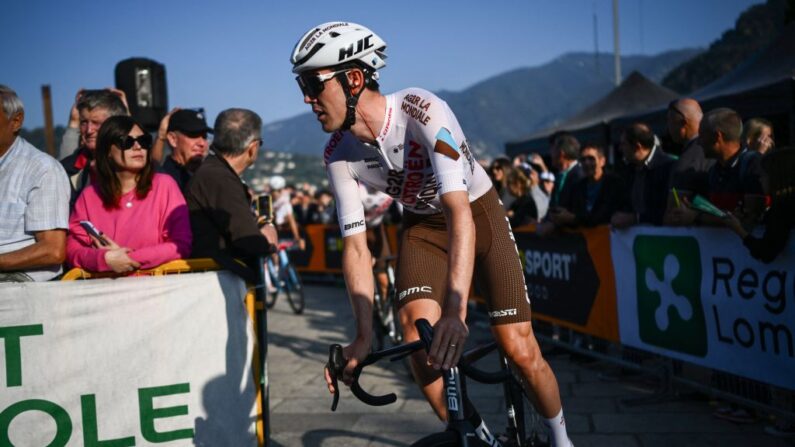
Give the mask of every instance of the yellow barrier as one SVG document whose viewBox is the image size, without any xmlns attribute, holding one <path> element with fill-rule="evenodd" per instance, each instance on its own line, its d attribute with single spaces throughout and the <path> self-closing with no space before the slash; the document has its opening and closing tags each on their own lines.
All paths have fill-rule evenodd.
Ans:
<svg viewBox="0 0 795 447">
<path fill-rule="evenodd" d="M 168 262 L 152 269 L 140 270 L 128 273 L 102 272 L 91 272 L 78 268 L 74 268 L 70 270 L 62 277 L 62 281 L 120 277 L 133 276 L 158 276 L 174 274 L 202 272 L 207 271 L 220 270 L 223 268 L 211 258 L 196 258 L 194 259 L 180 259 Z"/>
</svg>

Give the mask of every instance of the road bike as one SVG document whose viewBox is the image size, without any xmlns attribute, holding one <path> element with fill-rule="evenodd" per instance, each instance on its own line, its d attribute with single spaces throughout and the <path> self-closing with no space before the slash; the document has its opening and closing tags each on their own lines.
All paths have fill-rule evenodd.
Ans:
<svg viewBox="0 0 795 447">
<path fill-rule="evenodd" d="M 300 276 L 290 261 L 288 253 L 295 246 L 290 242 L 280 242 L 277 247 L 277 254 L 278 264 L 275 263 L 272 256 L 268 256 L 266 264 L 272 287 L 267 294 L 266 306 L 270 309 L 274 306 L 280 294 L 284 294 L 290 306 L 295 314 L 301 314 L 305 308 L 304 291 L 302 282 Z"/>
<path fill-rule="evenodd" d="M 477 368 L 472 364 L 497 349 L 497 342 L 492 342 L 474 347 L 464 353 L 456 366 L 443 372 L 444 389 L 448 413 L 447 427 L 445 431 L 428 435 L 411 445 L 417 447 L 491 446 L 541 447 L 548 446 L 538 427 L 540 420 L 527 399 L 526 393 L 505 357 L 500 355 L 500 369 L 495 372 L 487 372 Z M 370 353 L 353 371 L 353 380 L 350 389 L 359 400 L 371 406 L 381 406 L 393 403 L 398 399 L 394 393 L 378 396 L 371 395 L 360 386 L 359 378 L 364 368 L 386 358 L 396 362 L 423 348 L 428 353 L 433 337 L 433 330 L 428 320 L 420 319 L 415 322 L 421 340 Z M 507 424 L 504 434 L 496 435 L 491 433 L 467 395 L 466 377 L 488 384 L 503 384 Z M 335 411 L 339 401 L 339 390 L 338 383 L 346 364 L 340 344 L 330 345 L 327 367 L 335 390 L 331 410 Z M 525 404 L 530 412 L 525 412 Z"/>
<path fill-rule="evenodd" d="M 373 314 L 373 350 L 380 350 L 388 346 L 398 345 L 402 343 L 403 337 L 402 331 L 398 317 L 397 304 L 397 294 L 395 284 L 395 272 L 393 263 L 396 258 L 395 256 L 388 256 L 378 261 L 383 261 L 387 278 L 387 282 L 386 295 L 384 295 L 381 287 L 378 281 L 378 275 L 379 271 L 373 270 L 375 284 L 374 291 Z"/>
</svg>

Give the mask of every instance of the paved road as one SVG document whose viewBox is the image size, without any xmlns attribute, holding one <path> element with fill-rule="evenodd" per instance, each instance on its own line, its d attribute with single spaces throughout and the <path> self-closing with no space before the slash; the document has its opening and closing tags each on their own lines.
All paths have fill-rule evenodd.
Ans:
<svg viewBox="0 0 795 447">
<path fill-rule="evenodd" d="M 397 393 L 399 401 L 386 407 L 370 407 L 361 403 L 345 388 L 342 393 L 339 406 L 335 414 L 330 411 L 331 400 L 322 377 L 322 365 L 327 361 L 329 343 L 347 343 L 353 333 L 352 314 L 343 288 L 331 286 L 307 286 L 307 308 L 304 316 L 293 315 L 286 302 L 280 300 L 269 314 L 272 446 L 404 446 L 443 427 L 403 369 L 368 368 L 363 386 L 374 394 Z M 737 425 L 713 418 L 714 403 L 695 398 L 628 407 L 624 400 L 651 395 L 651 386 L 638 381 L 602 381 L 599 373 L 615 372 L 611 366 L 600 363 L 583 364 L 574 361 L 566 354 L 547 355 L 559 382 L 570 435 L 577 447 L 600 446 L 620 447 L 755 446 L 795 446 L 795 442 L 783 440 L 764 434 L 763 422 L 747 425 Z M 500 386 L 477 385 L 469 381 L 469 391 L 476 406 L 493 432 L 504 429 Z M 470 343 L 489 340 L 488 328 L 481 323 L 471 326 Z"/>
</svg>

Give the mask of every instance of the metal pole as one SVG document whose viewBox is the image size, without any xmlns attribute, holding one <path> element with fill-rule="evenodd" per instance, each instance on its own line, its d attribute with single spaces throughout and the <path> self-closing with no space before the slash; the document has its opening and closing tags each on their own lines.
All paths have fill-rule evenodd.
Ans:
<svg viewBox="0 0 795 447">
<path fill-rule="evenodd" d="M 613 19 L 614 41 L 614 58 L 615 80 L 615 84 L 616 86 L 620 85 L 622 77 L 621 73 L 621 69 L 619 28 L 619 10 L 618 0 L 613 0 Z"/>
<path fill-rule="evenodd" d="M 44 127 L 46 149 L 47 153 L 53 157 L 57 158 L 55 147 L 55 137 L 53 123 L 51 91 L 49 85 L 41 85 L 42 92 L 43 108 L 45 124 L 45 129 Z"/>
</svg>

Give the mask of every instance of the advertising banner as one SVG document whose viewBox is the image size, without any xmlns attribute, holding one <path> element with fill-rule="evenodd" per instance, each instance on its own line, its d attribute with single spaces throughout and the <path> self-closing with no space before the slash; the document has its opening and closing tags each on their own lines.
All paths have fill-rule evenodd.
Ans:
<svg viewBox="0 0 795 447">
<path fill-rule="evenodd" d="M 257 446 L 257 395 L 252 368 L 254 331 L 244 302 L 246 292 L 244 282 L 227 271 L 178 275 L 38 283 L 0 284 L 0 446 L 171 446 L 202 445 Z"/>
<path fill-rule="evenodd" d="M 568 232 L 562 232 L 546 237 L 538 237 L 531 226 L 514 230 L 517 246 L 524 269 L 527 288 L 532 305 L 533 317 L 570 327 L 582 332 L 613 341 L 618 341 L 618 332 L 613 265 L 610 256 L 610 234 L 607 226 Z"/>
<path fill-rule="evenodd" d="M 795 331 L 795 240 L 791 237 L 785 252 L 768 265 L 752 258 L 737 236 L 726 229 L 686 229 L 639 227 L 626 231 L 614 232 L 612 236 L 612 253 L 615 266 L 619 313 L 620 339 L 623 344 L 790 389 L 795 389 L 795 347 L 792 342 Z"/>
</svg>

